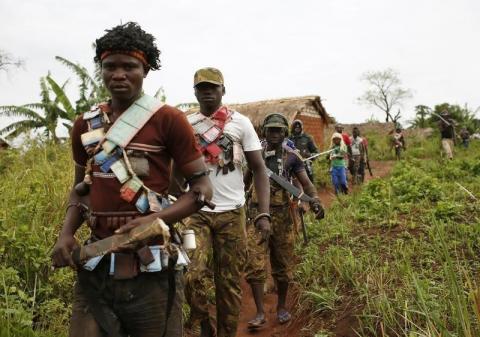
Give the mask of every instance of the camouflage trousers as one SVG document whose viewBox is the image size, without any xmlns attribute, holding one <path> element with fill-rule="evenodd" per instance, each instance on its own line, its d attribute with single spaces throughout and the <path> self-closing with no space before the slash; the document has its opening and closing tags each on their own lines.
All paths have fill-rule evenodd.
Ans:
<svg viewBox="0 0 480 337">
<path fill-rule="evenodd" d="M 191 308 L 191 321 L 196 322 L 209 319 L 209 305 L 208 290 L 212 275 L 212 269 L 215 288 L 215 293 L 217 320 L 217 337 L 235 337 L 241 306 L 241 277 L 243 273 L 246 256 L 246 248 L 245 209 L 242 207 L 238 209 L 218 213 L 201 211 L 189 217 L 186 222 L 187 227 L 195 231 L 197 247 L 191 254 L 191 265 L 185 276 L 186 281 L 185 290 L 186 298 Z"/>
<path fill-rule="evenodd" d="M 292 278 L 292 273 L 291 268 L 294 244 L 294 230 L 289 210 L 288 203 L 283 206 L 273 206 L 270 210 L 272 218 L 272 233 L 270 237 L 269 242 L 263 245 L 258 245 L 260 238 L 260 234 L 256 229 L 252 223 L 248 223 L 247 233 L 248 237 L 246 275 L 247 282 L 251 284 L 258 284 L 265 283 L 267 277 L 266 272 L 266 266 L 268 255 L 270 255 L 270 260 L 272 276 L 276 282 L 289 282 Z M 256 214 L 256 208 L 251 209 L 252 214 Z"/>
</svg>

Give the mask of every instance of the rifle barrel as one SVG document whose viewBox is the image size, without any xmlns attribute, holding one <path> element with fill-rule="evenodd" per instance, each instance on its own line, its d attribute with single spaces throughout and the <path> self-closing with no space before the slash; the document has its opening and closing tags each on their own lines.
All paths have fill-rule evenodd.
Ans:
<svg viewBox="0 0 480 337">
<path fill-rule="evenodd" d="M 319 153 L 311 156 L 302 160 L 303 161 L 311 160 L 312 159 L 322 155 L 327 154 L 334 151 L 334 149 L 330 149 L 330 150 Z"/>
<path fill-rule="evenodd" d="M 449 126 L 452 124 L 446 120 L 442 117 L 434 112 L 432 112 L 430 113 L 438 117 L 445 123 Z"/>
</svg>

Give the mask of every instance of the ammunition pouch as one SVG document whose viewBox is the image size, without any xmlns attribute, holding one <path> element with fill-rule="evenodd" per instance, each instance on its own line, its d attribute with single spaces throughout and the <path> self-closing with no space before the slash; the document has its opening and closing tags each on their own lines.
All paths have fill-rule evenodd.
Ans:
<svg viewBox="0 0 480 337">
<path fill-rule="evenodd" d="M 100 222 L 105 225 L 108 230 L 114 231 L 120 227 L 124 225 L 130 221 L 136 218 L 144 215 L 136 211 L 126 211 L 124 212 L 91 212 L 87 220 L 89 226 L 93 231 Z"/>
</svg>

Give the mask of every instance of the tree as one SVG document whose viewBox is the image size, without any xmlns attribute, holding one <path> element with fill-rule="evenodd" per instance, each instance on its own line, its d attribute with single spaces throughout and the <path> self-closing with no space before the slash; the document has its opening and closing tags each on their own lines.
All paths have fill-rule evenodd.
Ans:
<svg viewBox="0 0 480 337">
<path fill-rule="evenodd" d="M 163 87 L 160 87 L 155 94 L 154 97 L 158 99 L 163 103 L 167 102 L 166 101 L 166 95 L 165 91 Z"/>
<path fill-rule="evenodd" d="M 62 98 L 58 96 L 54 99 L 51 99 L 52 85 L 57 86 L 59 90 L 63 91 L 68 81 L 60 87 L 49 75 L 40 79 L 41 94 L 41 102 L 26 104 L 19 106 L 12 105 L 8 106 L 0 106 L 0 116 L 24 118 L 12 123 L 0 130 L 0 135 L 7 134 L 7 138 L 14 138 L 23 133 L 33 131 L 42 130 L 44 135 L 55 142 L 59 142 L 56 132 L 56 128 L 62 119 L 69 120 L 72 118 L 73 109 L 63 109 L 59 106 L 67 103 L 61 103 Z"/>
<path fill-rule="evenodd" d="M 410 122 L 412 127 L 421 128 L 426 128 L 428 125 L 428 119 L 432 111 L 433 110 L 429 107 L 425 105 L 416 105 L 415 108 L 416 116 L 414 120 Z"/>
<path fill-rule="evenodd" d="M 199 104 L 196 102 L 186 102 L 184 103 L 180 103 L 175 106 L 177 108 L 182 111 L 186 112 L 190 110 L 199 108 Z"/>
<path fill-rule="evenodd" d="M 99 68 L 96 69 L 95 73 L 92 77 L 86 68 L 79 64 L 68 60 L 57 55 L 55 59 L 64 65 L 75 73 L 80 82 L 79 87 L 79 97 L 75 104 L 75 114 L 78 115 L 90 109 L 94 105 L 108 99 L 108 92 L 104 86 L 100 77 Z"/>
<path fill-rule="evenodd" d="M 463 107 L 457 104 L 442 103 L 435 105 L 433 109 L 425 105 L 417 105 L 415 108 L 416 114 L 416 118 L 410 122 L 412 127 L 419 127 L 423 128 L 428 127 L 436 127 L 440 121 L 440 117 L 443 112 L 447 111 L 453 120 L 456 128 L 466 127 L 471 133 L 478 131 L 480 128 L 480 120 L 475 116 L 480 109 L 472 110 L 466 103 Z"/>
<path fill-rule="evenodd" d="M 411 89 L 401 88 L 401 81 L 397 72 L 390 68 L 387 69 L 382 71 L 370 71 L 366 72 L 361 76 L 361 80 L 367 83 L 368 87 L 365 93 L 357 99 L 360 104 L 365 104 L 370 106 L 374 106 L 386 113 L 386 122 L 391 121 L 395 123 L 401 118 L 401 114 L 400 110 L 392 117 L 392 109 L 395 107 L 401 107 L 404 100 L 412 97 Z"/>
<path fill-rule="evenodd" d="M 0 106 L 0 116 L 23 118 L 22 120 L 15 122 L 0 130 L 0 135 L 7 134 L 7 138 L 14 138 L 19 135 L 34 130 L 43 129 L 44 136 L 58 143 L 59 140 L 56 133 L 56 128 L 61 124 L 70 131 L 74 120 L 80 114 L 89 110 L 94 105 L 103 101 L 107 100 L 108 92 L 101 82 L 99 75 L 98 70 L 94 76 L 90 76 L 86 68 L 59 56 L 56 56 L 56 60 L 62 63 L 74 72 L 80 81 L 79 86 L 79 99 L 73 104 L 66 94 L 65 90 L 68 80 L 61 86 L 49 75 L 40 79 L 41 93 L 41 102 L 28 104 L 17 106 L 12 105 L 6 106 Z"/>
<path fill-rule="evenodd" d="M 23 66 L 24 64 L 24 60 L 13 57 L 11 54 L 5 51 L 0 49 L 0 70 L 7 71 L 11 67 L 18 68 Z"/>
</svg>

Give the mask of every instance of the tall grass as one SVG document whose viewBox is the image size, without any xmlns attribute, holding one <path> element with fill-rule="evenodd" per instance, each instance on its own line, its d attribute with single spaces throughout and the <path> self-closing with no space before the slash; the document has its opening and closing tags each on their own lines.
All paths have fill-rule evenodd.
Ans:
<svg viewBox="0 0 480 337">
<path fill-rule="evenodd" d="M 66 269 L 54 272 L 50 268 L 50 253 L 63 219 L 67 195 L 72 183 L 73 171 L 69 145 L 40 144 L 32 143 L 25 152 L 5 151 L 0 153 L 0 248 L 0 336 L 20 336 L 41 335 L 62 336 L 66 334 L 65 327 L 69 316 L 73 278 L 72 273 Z"/>
<path fill-rule="evenodd" d="M 419 160 L 413 155 L 397 164 L 389 178 L 370 181 L 358 194 L 344 197 L 333 203 L 324 220 L 310 224 L 312 240 L 307 247 L 297 246 L 297 253 L 301 258 L 295 276 L 302 293 L 302 312 L 317 312 L 312 321 L 320 322 L 319 331 L 323 334 L 334 331 L 338 317 L 344 317 L 346 311 L 357 324 L 355 328 L 359 336 L 480 336 L 480 298 L 477 283 L 480 264 L 480 205 L 455 183 L 459 183 L 480 198 L 480 143 L 474 143 L 468 152 L 458 148 L 456 160 L 450 162 L 439 157 L 437 151 L 431 153 L 432 158 Z M 419 151 L 420 159 L 424 153 Z"/>
</svg>

